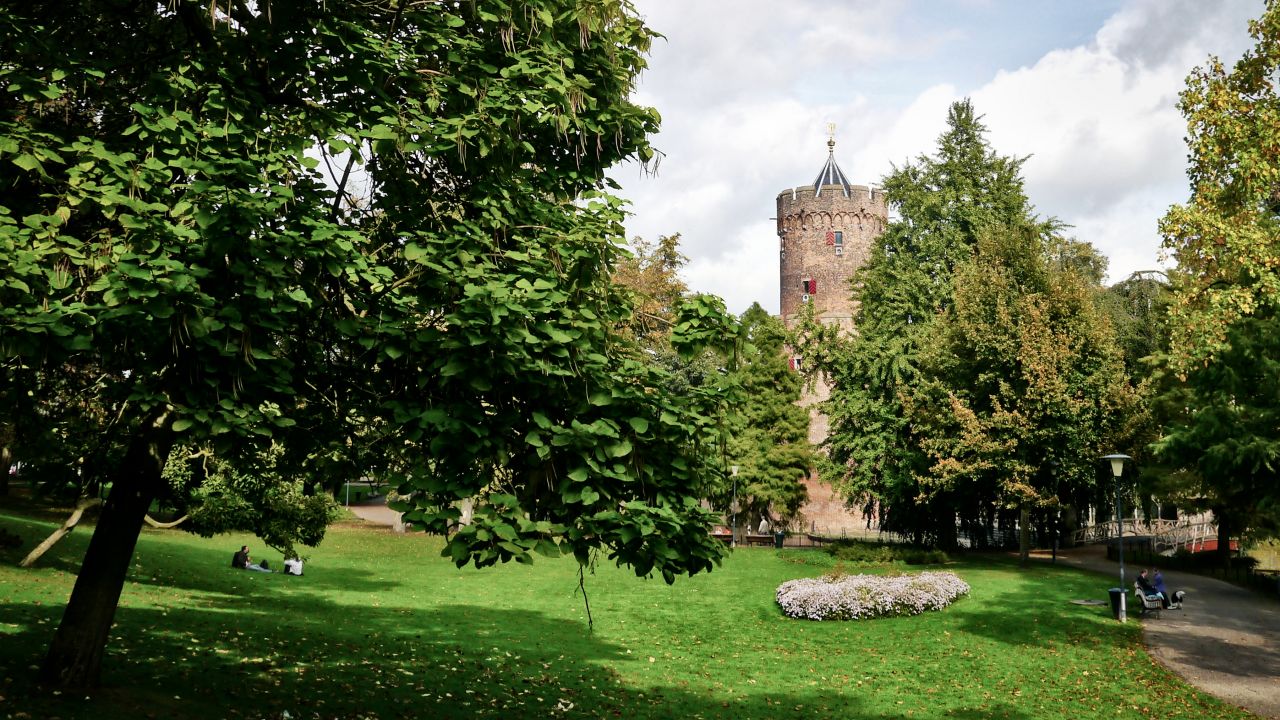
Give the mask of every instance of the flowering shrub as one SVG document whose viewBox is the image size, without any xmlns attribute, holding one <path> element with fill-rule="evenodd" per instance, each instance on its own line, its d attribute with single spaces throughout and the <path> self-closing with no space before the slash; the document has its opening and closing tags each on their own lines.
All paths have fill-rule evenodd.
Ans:
<svg viewBox="0 0 1280 720">
<path fill-rule="evenodd" d="M 778 587 L 776 597 L 784 613 L 790 617 L 817 620 L 842 620 L 919 614 L 929 610 L 940 610 L 969 592 L 971 587 L 952 572 L 925 572 L 915 575 L 887 576 L 862 575 L 842 576 L 836 575 L 819 578 L 806 578 L 787 581 Z"/>
</svg>

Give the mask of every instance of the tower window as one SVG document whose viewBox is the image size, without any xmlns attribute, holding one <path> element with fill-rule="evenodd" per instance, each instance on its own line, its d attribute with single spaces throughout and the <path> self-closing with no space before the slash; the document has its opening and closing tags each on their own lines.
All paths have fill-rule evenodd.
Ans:
<svg viewBox="0 0 1280 720">
<path fill-rule="evenodd" d="M 803 293 L 807 295 L 816 294 L 817 290 L 817 281 L 809 278 L 802 279 L 802 287 Z"/>
<path fill-rule="evenodd" d="M 836 231 L 833 233 L 834 237 L 834 246 L 838 249 L 842 248 L 843 242 L 843 231 Z"/>
</svg>

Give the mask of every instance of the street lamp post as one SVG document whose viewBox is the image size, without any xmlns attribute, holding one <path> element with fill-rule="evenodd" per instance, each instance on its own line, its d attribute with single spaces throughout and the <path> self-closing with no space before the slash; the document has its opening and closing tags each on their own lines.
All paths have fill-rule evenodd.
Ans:
<svg viewBox="0 0 1280 720">
<path fill-rule="evenodd" d="M 1123 515 L 1120 488 L 1120 482 L 1126 460 L 1132 460 L 1129 456 L 1121 454 L 1113 454 L 1102 457 L 1110 462 L 1116 488 L 1115 492 L 1118 527 L 1118 552 L 1120 571 L 1120 577 L 1119 622 L 1126 622 L 1126 597 L 1124 556 L 1123 527 Z"/>
<path fill-rule="evenodd" d="M 732 501 L 731 507 L 732 517 L 731 540 L 730 544 L 731 548 L 736 547 L 737 527 L 736 517 L 737 519 L 738 504 L 736 496 L 736 480 L 739 469 L 739 465 L 734 465 L 730 467 L 733 480 Z"/>
</svg>

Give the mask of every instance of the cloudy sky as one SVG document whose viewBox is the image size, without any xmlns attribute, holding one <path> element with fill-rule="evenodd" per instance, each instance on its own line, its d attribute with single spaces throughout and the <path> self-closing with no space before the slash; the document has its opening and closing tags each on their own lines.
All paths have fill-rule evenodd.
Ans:
<svg viewBox="0 0 1280 720">
<path fill-rule="evenodd" d="M 1071 235 L 1094 244 L 1110 259 L 1110 282 L 1159 265 L 1158 219 L 1170 204 L 1187 199 L 1185 125 L 1175 106 L 1188 72 L 1214 54 L 1231 64 L 1251 44 L 1246 22 L 1262 13 L 1262 0 L 634 0 L 639 13 L 667 39 L 656 42 L 637 99 L 660 110 L 664 126 L 654 143 L 665 155 L 655 177 L 628 165 L 613 172 L 634 207 L 627 234 L 649 238 L 679 232 L 690 263 L 684 275 L 692 290 L 719 294 L 736 313 L 756 301 L 775 314 L 778 310 L 778 242 L 773 221 L 777 193 L 813 181 L 825 160 L 826 123 L 836 123 L 837 161 L 855 184 L 876 184 L 895 165 L 934 150 L 950 102 L 969 96 L 988 127 L 990 141 L 1000 154 L 1030 157 L 1024 169 L 1028 194 L 1038 213 L 1068 222 Z"/>
</svg>

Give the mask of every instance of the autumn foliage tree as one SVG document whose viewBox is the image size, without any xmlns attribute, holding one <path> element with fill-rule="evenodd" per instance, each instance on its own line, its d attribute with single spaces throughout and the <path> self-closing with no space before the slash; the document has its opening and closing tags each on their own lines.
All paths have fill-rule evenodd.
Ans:
<svg viewBox="0 0 1280 720">
<path fill-rule="evenodd" d="M 1280 4 L 1270 0 L 1261 17 L 1249 25 L 1256 44 L 1229 70 L 1215 57 L 1191 73 L 1179 105 L 1188 122 L 1190 200 L 1171 208 L 1161 222 L 1165 246 L 1178 261 L 1170 310 L 1171 343 L 1166 364 L 1171 376 L 1164 400 L 1168 424 L 1156 448 L 1178 471 L 1191 477 L 1189 489 L 1213 510 L 1219 528 L 1219 551 L 1226 563 L 1231 535 L 1270 536 L 1280 530 L 1280 493 L 1276 470 L 1280 451 L 1280 431 L 1275 418 L 1280 371 L 1275 359 L 1280 313 L 1280 86 Z"/>
<path fill-rule="evenodd" d="M 1033 514 L 1068 505 L 1079 507 L 1095 498 L 1098 479 L 1095 458 L 1114 447 L 1126 447 L 1128 421 L 1137 409 L 1138 397 L 1129 383 L 1109 317 L 1099 302 L 1098 276 L 1073 266 L 1050 263 L 1044 237 L 1036 226 L 991 228 L 981 235 L 973 257 L 956 268 L 953 305 L 937 318 L 922 352 L 920 385 L 907 399 L 909 414 L 932 465 L 919 476 L 924 497 L 945 497 L 962 519 L 978 526 L 983 514 L 1009 507 L 1019 512 L 1020 546 L 1025 560 Z"/>
</svg>

